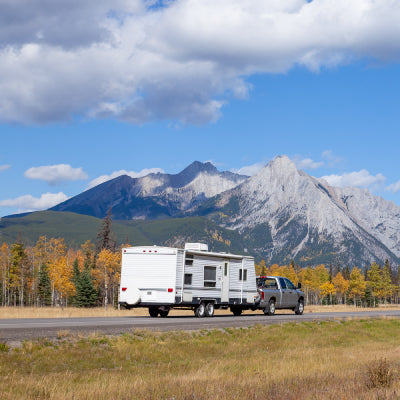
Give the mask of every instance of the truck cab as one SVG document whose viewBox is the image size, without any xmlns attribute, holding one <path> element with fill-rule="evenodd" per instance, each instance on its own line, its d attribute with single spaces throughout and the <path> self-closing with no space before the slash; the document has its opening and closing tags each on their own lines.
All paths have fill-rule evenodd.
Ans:
<svg viewBox="0 0 400 400">
<path fill-rule="evenodd" d="M 256 278 L 257 288 L 259 293 L 260 301 L 259 307 L 263 309 L 265 315 L 273 315 L 276 309 L 291 309 L 298 315 L 302 314 L 304 310 L 304 292 L 301 291 L 301 284 L 295 286 L 287 277 L 271 276 L 258 276 Z"/>
</svg>

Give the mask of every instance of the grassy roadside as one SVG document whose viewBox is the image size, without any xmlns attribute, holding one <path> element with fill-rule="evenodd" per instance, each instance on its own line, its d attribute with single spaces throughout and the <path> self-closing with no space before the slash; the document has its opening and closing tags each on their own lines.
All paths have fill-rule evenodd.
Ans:
<svg viewBox="0 0 400 400">
<path fill-rule="evenodd" d="M 80 308 L 70 307 L 62 309 L 59 307 L 0 307 L 0 319 L 15 318 L 60 318 L 113 316 L 117 317 L 130 316 L 148 316 L 148 310 L 145 308 L 141 308 L 129 310 L 119 310 L 109 307 L 106 311 L 103 307 L 91 308 Z M 309 306 L 305 307 L 305 313 L 329 312 L 341 312 L 381 310 L 400 310 L 400 305 L 383 305 L 378 308 L 363 308 L 345 305 L 334 305 L 332 306 Z M 189 310 L 172 310 L 170 313 L 171 316 L 178 315 L 193 315 L 193 311 Z M 229 310 L 216 310 L 215 315 L 233 315 Z M 276 310 L 280 314 L 293 314 L 292 310 Z M 253 312 L 248 310 L 243 314 L 254 314 L 252 313 L 262 314 L 261 310 Z"/>
<path fill-rule="evenodd" d="M 92 336 L 84 338 L 71 337 L 61 333 L 56 343 L 41 341 L 24 343 L 22 347 L 10 350 L 0 345 L 0 399 L 185 399 L 297 399 L 398 399 L 400 394 L 400 320 L 382 319 L 341 322 L 303 323 L 208 331 L 155 333 L 139 331 L 112 338 Z"/>
</svg>

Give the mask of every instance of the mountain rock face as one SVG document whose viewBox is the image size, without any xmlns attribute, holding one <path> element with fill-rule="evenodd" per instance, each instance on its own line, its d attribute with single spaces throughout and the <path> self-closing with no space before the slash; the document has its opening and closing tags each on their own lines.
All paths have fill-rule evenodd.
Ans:
<svg viewBox="0 0 400 400">
<path fill-rule="evenodd" d="M 264 258 L 269 262 L 286 263 L 293 259 L 301 264 L 336 263 L 356 265 L 361 267 L 374 261 L 384 262 L 387 258 L 393 265 L 400 262 L 400 208 L 393 203 L 373 195 L 366 189 L 332 187 L 324 180 L 315 178 L 296 168 L 295 164 L 286 156 L 278 156 L 253 176 L 249 177 L 228 172 L 220 172 L 210 163 L 195 162 L 176 175 L 158 173 L 135 179 L 128 176 L 121 176 L 89 190 L 51 209 L 57 211 L 69 211 L 103 218 L 111 206 L 114 219 L 124 220 L 141 219 L 161 219 L 184 216 L 205 216 L 224 228 L 237 231 L 241 236 L 250 254 Z"/>
<path fill-rule="evenodd" d="M 296 261 L 313 263 L 322 262 L 349 263 L 361 266 L 375 260 L 383 261 L 387 258 L 393 263 L 398 263 L 400 254 L 400 209 L 395 204 L 373 195 L 365 189 L 330 187 L 325 181 L 310 176 L 304 172 L 298 170 L 293 162 L 284 155 L 274 159 L 256 174 L 232 189 L 221 194 L 199 206 L 194 212 L 212 218 L 224 227 L 237 230 L 254 241 L 254 251 L 266 258 L 269 262 L 289 262 L 293 257 Z"/>
<path fill-rule="evenodd" d="M 50 209 L 56 211 L 68 211 L 103 218 L 111 206 L 113 218 L 122 220 L 139 219 L 157 219 L 175 216 L 207 199 L 236 186 L 245 180 L 247 176 L 226 172 L 219 172 L 210 162 L 202 163 L 196 161 L 179 173 L 174 175 L 158 173 L 153 173 L 141 178 L 132 178 L 126 175 L 118 177 L 99 185 Z"/>
</svg>

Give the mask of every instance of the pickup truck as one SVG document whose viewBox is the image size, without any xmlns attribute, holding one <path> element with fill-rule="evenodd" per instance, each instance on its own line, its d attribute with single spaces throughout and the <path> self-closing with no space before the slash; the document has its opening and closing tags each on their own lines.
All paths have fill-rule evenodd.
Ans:
<svg viewBox="0 0 400 400">
<path fill-rule="evenodd" d="M 301 283 L 297 287 L 288 279 L 284 277 L 272 276 L 260 276 L 256 278 L 259 300 L 258 308 L 263 309 L 265 315 L 273 315 L 276 309 L 291 309 L 298 315 L 303 314 L 304 308 L 304 292 L 300 291 Z"/>
</svg>

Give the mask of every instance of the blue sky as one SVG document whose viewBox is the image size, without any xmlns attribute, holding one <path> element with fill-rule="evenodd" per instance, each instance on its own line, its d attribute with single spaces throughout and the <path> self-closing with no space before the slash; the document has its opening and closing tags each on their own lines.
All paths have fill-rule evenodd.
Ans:
<svg viewBox="0 0 400 400">
<path fill-rule="evenodd" d="M 277 155 L 286 154 L 311 175 L 326 178 L 332 185 L 366 187 L 400 206 L 399 131 L 400 77 L 400 5 L 390 0 L 322 1 L 285 0 L 266 2 L 226 0 L 175 0 L 163 8 L 151 7 L 151 1 L 88 1 L 83 9 L 78 1 L 39 2 L 33 14 L 29 12 L 27 0 L 17 0 L 8 6 L 0 5 L 0 13 L 4 18 L 0 32 L 0 138 L 0 216 L 49 207 L 123 171 L 135 177 L 156 169 L 175 174 L 194 161 L 211 161 L 220 169 L 251 173 Z"/>
</svg>

